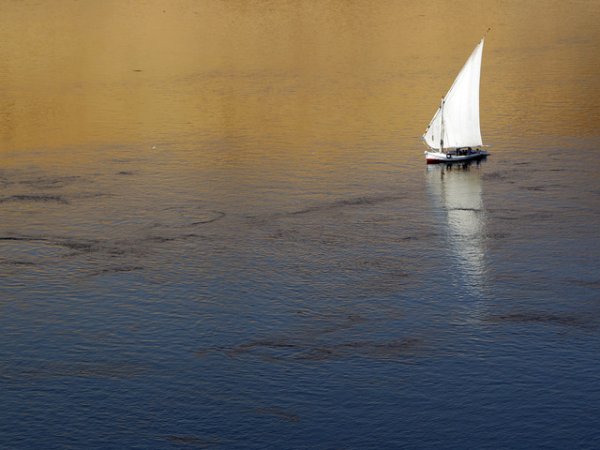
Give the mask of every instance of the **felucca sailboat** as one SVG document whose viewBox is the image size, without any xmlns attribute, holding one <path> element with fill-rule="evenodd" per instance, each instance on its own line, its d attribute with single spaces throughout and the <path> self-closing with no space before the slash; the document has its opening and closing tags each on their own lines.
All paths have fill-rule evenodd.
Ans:
<svg viewBox="0 0 600 450">
<path fill-rule="evenodd" d="M 481 64 L 484 38 L 481 39 L 459 73 L 446 95 L 442 98 L 440 106 L 434 115 L 424 135 L 423 139 L 430 149 L 425 154 L 427 163 L 456 162 L 482 158 L 489 154 L 483 148 L 480 129 L 479 108 L 479 89 Z"/>
</svg>

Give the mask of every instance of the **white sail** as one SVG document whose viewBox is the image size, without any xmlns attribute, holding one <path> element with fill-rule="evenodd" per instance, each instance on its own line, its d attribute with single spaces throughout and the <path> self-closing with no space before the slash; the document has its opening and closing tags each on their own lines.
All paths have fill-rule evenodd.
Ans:
<svg viewBox="0 0 600 450">
<path fill-rule="evenodd" d="M 482 145 L 479 115 L 479 94 L 480 72 L 484 39 L 476 47 L 461 70 L 450 89 L 444 98 L 440 107 L 435 114 L 423 137 L 428 146 L 434 149 L 450 149 L 462 147 L 478 147 Z"/>
</svg>

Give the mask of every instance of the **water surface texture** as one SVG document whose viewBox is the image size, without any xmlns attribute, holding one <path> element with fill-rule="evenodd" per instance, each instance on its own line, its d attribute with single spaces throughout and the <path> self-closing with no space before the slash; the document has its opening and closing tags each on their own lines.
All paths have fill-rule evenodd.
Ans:
<svg viewBox="0 0 600 450">
<path fill-rule="evenodd" d="M 588 449 L 600 446 L 600 76 L 600 3 L 593 1 L 440 1 L 78 1 L 0 1 L 0 447 L 8 449 L 332 449 L 433 448 Z M 489 26 L 483 57 L 481 96 L 482 135 L 492 155 L 479 165 L 426 167 L 420 137 L 459 69 Z"/>
</svg>

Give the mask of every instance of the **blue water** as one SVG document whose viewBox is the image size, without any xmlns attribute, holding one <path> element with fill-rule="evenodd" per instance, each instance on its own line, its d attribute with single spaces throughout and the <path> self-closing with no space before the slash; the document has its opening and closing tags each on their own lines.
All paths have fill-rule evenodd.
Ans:
<svg viewBox="0 0 600 450">
<path fill-rule="evenodd" d="M 325 185 L 330 174 L 312 174 L 315 180 L 285 187 L 274 177 L 252 178 L 245 190 L 219 201 L 223 186 L 207 189 L 201 199 L 184 177 L 161 180 L 171 193 L 179 188 L 176 202 L 153 196 L 143 209 L 131 210 L 128 203 L 145 201 L 117 189 L 124 177 L 133 190 L 145 193 L 149 175 L 121 174 L 123 162 L 108 163 L 103 171 L 62 178 L 35 170 L 3 171 L 2 296 L 0 371 L 3 404 L 0 431 L 4 448 L 320 448 L 591 448 L 600 438 L 597 408 L 600 403 L 599 361 L 598 196 L 600 192 L 593 165 L 570 160 L 571 148 L 554 149 L 552 158 L 499 150 L 486 161 L 464 167 L 426 167 L 421 160 L 407 167 L 373 165 L 351 180 L 337 179 L 327 194 L 310 188 Z M 23 187 L 32 180 L 61 183 L 58 187 L 28 190 Z M 596 141 L 578 140 L 570 145 L 595 147 Z M 262 191 L 269 202 L 247 201 Z"/>
<path fill-rule="evenodd" d="M 597 26 L 600 10 L 592 1 L 547 1 L 542 11 L 533 2 L 472 2 L 466 12 L 457 3 L 361 2 L 106 2 L 96 5 L 65 1 L 43 4 L 5 3 L 0 23 L 0 214 L 0 449 L 432 449 L 590 449 L 600 447 L 600 152 Z M 492 155 L 486 161 L 465 166 L 426 166 L 420 136 L 461 65 L 488 26 L 492 27 L 484 51 L 481 96 L 482 133 Z"/>
</svg>

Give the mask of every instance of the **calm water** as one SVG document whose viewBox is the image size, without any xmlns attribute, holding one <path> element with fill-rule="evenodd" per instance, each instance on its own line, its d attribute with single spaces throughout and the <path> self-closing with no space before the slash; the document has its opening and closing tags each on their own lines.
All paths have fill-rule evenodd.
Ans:
<svg viewBox="0 0 600 450">
<path fill-rule="evenodd" d="M 2 2 L 0 18 L 0 288 L 0 449 L 288 448 L 295 449 L 468 448 L 594 448 L 600 446 L 600 154 L 599 3 L 587 1 L 522 2 L 350 2 L 334 1 Z M 483 32 L 492 26 L 484 51 L 481 95 L 482 133 L 493 155 L 481 164 L 449 169 L 424 165 L 420 138 L 438 103 Z"/>
</svg>

